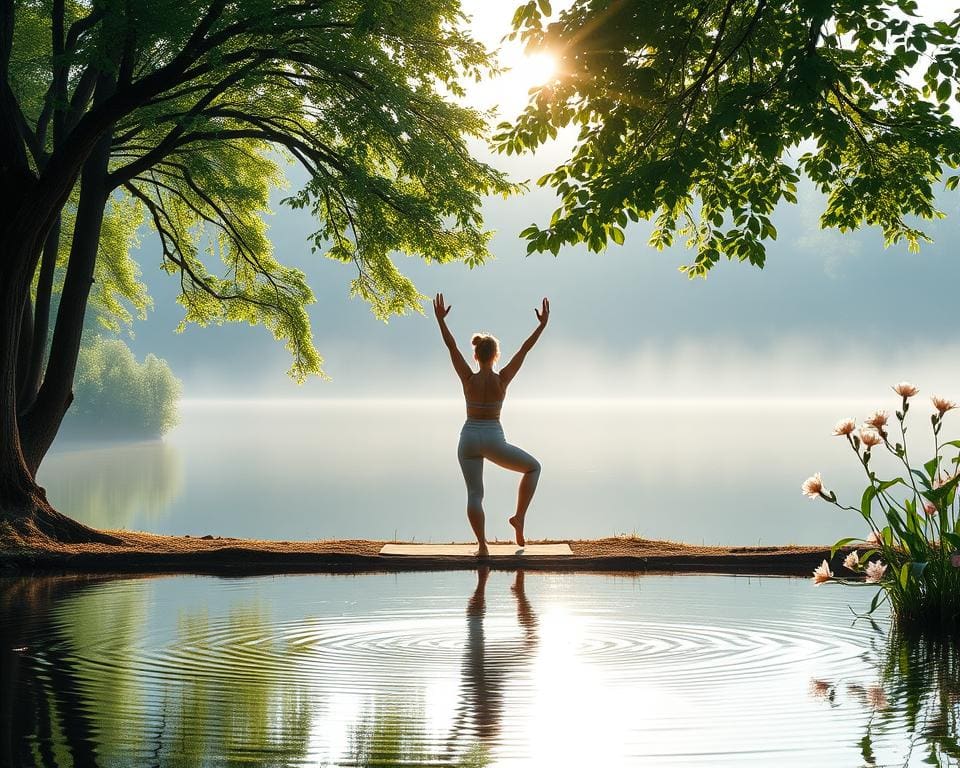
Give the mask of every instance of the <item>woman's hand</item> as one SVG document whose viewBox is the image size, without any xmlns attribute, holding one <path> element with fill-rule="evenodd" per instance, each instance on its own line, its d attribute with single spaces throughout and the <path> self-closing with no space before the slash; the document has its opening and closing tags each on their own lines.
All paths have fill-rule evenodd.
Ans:
<svg viewBox="0 0 960 768">
<path fill-rule="evenodd" d="M 443 295 L 442 293 L 438 293 L 433 301 L 433 305 L 436 318 L 438 322 L 443 320 L 453 307 L 451 306 L 445 306 Z"/>
<path fill-rule="evenodd" d="M 549 318 L 550 307 L 548 298 L 544 298 L 542 301 L 542 306 L 540 310 L 535 309 L 535 313 L 541 327 L 546 326 Z"/>
</svg>

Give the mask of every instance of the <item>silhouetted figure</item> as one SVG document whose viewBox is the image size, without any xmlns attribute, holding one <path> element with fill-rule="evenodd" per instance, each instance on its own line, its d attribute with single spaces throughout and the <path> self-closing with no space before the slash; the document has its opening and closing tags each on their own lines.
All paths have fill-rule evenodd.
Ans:
<svg viewBox="0 0 960 768">
<path fill-rule="evenodd" d="M 489 334 L 473 335 L 474 357 L 480 368 L 475 373 L 461 354 L 444 320 L 452 306 L 445 306 L 443 294 L 436 294 L 434 309 L 444 342 L 448 348 L 454 368 L 462 383 L 466 404 L 467 419 L 461 431 L 458 454 L 467 489 L 467 515 L 479 545 L 477 555 L 482 558 L 488 554 L 483 506 L 483 460 L 488 459 L 498 465 L 523 474 L 519 486 L 516 514 L 508 520 L 514 528 L 517 545 L 523 546 L 525 516 L 537 486 L 541 464 L 527 452 L 506 442 L 499 416 L 508 385 L 517 374 L 527 354 L 537 341 L 546 326 L 549 316 L 549 301 L 544 297 L 540 310 L 535 309 L 538 326 L 508 363 L 497 373 L 492 369 L 499 358 L 499 341 Z"/>
<path fill-rule="evenodd" d="M 464 656 L 462 676 L 462 691 L 458 714 L 453 726 L 452 741 L 456 742 L 464 722 L 472 720 L 476 735 L 483 741 L 499 734 L 503 705 L 503 689 L 505 682 L 529 665 L 535 655 L 538 644 L 537 618 L 524 592 L 524 571 L 518 570 L 511 590 L 516 598 L 518 622 L 525 632 L 522 640 L 509 640 L 490 643 L 486 641 L 484 632 L 485 590 L 490 568 L 483 565 L 478 571 L 477 586 L 467 605 L 467 645 Z"/>
</svg>

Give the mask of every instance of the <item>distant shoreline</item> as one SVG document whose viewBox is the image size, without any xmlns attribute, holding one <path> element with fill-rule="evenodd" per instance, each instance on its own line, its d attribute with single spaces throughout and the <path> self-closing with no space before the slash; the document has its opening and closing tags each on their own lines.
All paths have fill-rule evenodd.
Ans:
<svg viewBox="0 0 960 768">
<path fill-rule="evenodd" d="M 378 551 L 386 541 L 366 540 L 271 541 L 221 537 L 203 538 L 108 530 L 121 544 L 60 544 L 47 541 L 0 540 L 0 574 L 173 573 L 236 575 L 299 573 L 346 573 L 453 570 L 475 569 L 479 563 L 502 569 L 633 573 L 674 572 L 720 573 L 742 575 L 807 576 L 825 559 L 830 559 L 829 546 L 702 546 L 621 536 L 590 540 L 542 540 L 529 543 L 569 543 L 573 556 L 497 557 L 485 560 L 446 556 L 382 557 Z M 831 566 L 837 572 L 846 551 L 840 551 L 833 559 Z"/>
</svg>

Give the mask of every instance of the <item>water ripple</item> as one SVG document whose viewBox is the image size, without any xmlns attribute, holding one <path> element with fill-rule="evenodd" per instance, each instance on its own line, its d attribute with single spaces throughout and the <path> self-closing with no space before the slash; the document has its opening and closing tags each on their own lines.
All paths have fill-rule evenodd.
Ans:
<svg viewBox="0 0 960 768">
<path fill-rule="evenodd" d="M 15 683 L 36 718 L 22 717 L 23 735 L 36 751 L 48 740 L 78 738 L 110 765 L 179 764 L 187 753 L 207 756 L 200 762 L 363 765 L 378 763 L 456 764 L 476 757 L 475 764 L 733 764 L 851 765 L 862 757 L 856 747 L 866 729 L 874 728 L 875 748 L 900 755 L 907 741 L 893 702 L 878 702 L 879 636 L 864 622 L 852 627 L 845 599 L 794 580 L 745 581 L 718 577 L 631 581 L 576 577 L 518 577 L 500 573 L 474 583 L 471 573 L 438 577 L 411 573 L 402 577 L 365 577 L 349 581 L 312 577 L 234 582 L 172 579 L 114 583 L 70 593 L 24 623 L 15 644 L 25 675 Z M 42 727 L 43 702 L 54 700 L 59 727 Z M 871 725 L 878 710 L 885 709 L 884 727 Z"/>
</svg>

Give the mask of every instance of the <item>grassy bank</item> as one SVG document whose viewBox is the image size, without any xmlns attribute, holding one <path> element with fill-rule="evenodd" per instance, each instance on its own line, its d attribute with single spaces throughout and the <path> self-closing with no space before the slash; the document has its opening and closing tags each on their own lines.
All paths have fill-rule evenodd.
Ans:
<svg viewBox="0 0 960 768">
<path fill-rule="evenodd" d="M 103 573 L 172 572 L 233 574 L 303 572 L 375 572 L 413 570 L 439 570 L 475 568 L 478 561 L 468 558 L 444 556 L 416 557 L 380 557 L 379 551 L 385 541 L 366 540 L 279 541 L 213 537 L 165 536 L 139 532 L 110 531 L 120 544 L 62 544 L 45 540 L 0 539 L 0 568 L 6 573 Z M 766 575 L 808 576 L 824 558 L 830 559 L 829 547 L 809 546 L 726 547 L 703 546 L 622 536 L 589 540 L 569 541 L 573 556 L 496 557 L 484 562 L 495 568 L 634 572 L 681 571 Z M 834 559 L 839 563 L 845 553 L 840 551 Z M 555 543 L 547 540 L 528 543 Z"/>
</svg>

